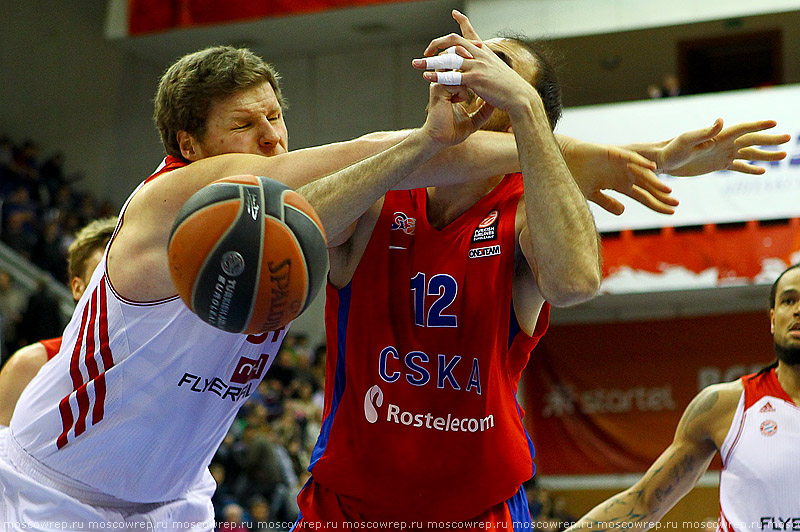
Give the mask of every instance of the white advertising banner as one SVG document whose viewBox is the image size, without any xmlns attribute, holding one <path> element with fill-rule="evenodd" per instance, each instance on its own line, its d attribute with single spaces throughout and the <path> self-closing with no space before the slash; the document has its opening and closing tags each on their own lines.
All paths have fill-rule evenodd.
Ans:
<svg viewBox="0 0 800 532">
<path fill-rule="evenodd" d="M 581 139 L 612 144 L 622 144 L 669 139 L 683 132 L 709 126 L 720 116 L 727 127 L 742 122 L 773 118 L 779 125 L 769 132 L 791 134 L 791 140 L 779 148 L 788 152 L 788 157 L 779 162 L 757 163 L 767 169 L 764 175 L 750 175 L 726 171 L 688 178 L 662 177 L 673 190 L 673 195 L 681 202 L 675 214 L 670 216 L 656 213 L 621 195 L 617 195 L 626 206 L 623 216 L 614 216 L 591 204 L 598 228 L 601 232 L 733 222 L 800 217 L 800 85 L 785 86 L 622 103 L 566 109 L 556 132 Z"/>
</svg>

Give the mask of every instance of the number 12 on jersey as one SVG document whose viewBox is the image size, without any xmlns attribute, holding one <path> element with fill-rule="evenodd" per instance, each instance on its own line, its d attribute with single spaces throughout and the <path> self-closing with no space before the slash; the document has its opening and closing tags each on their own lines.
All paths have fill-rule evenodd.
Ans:
<svg viewBox="0 0 800 532">
<path fill-rule="evenodd" d="M 422 327 L 457 327 L 457 316 L 444 313 L 454 301 L 458 293 L 458 286 L 456 280 L 448 274 L 437 274 L 432 276 L 426 281 L 426 275 L 419 271 L 410 281 L 410 289 L 412 293 L 413 301 L 414 323 Z M 426 309 L 426 296 L 438 296 L 436 300 Z"/>
</svg>

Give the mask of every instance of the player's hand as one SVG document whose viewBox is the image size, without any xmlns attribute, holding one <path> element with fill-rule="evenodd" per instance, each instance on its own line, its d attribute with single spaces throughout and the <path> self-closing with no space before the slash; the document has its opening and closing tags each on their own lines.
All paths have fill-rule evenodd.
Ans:
<svg viewBox="0 0 800 532">
<path fill-rule="evenodd" d="M 603 190 L 614 190 L 633 199 L 654 211 L 665 214 L 674 214 L 678 201 L 671 195 L 671 188 L 658 179 L 654 172 L 655 163 L 633 151 L 621 147 L 578 140 L 561 136 L 560 142 L 564 156 L 571 173 L 581 189 L 585 197 L 614 215 L 622 214 L 625 207 L 620 201 L 606 194 Z"/>
<path fill-rule="evenodd" d="M 467 87 L 480 97 L 482 101 L 504 111 L 510 112 L 516 107 L 527 104 L 539 96 L 535 89 L 504 62 L 487 46 L 481 40 L 470 24 L 466 16 L 454 10 L 452 15 L 459 23 L 463 32 L 468 38 L 453 33 L 433 40 L 423 53 L 426 57 L 413 60 L 412 65 L 418 69 L 427 71 L 423 73 L 424 79 L 452 86 L 461 85 Z M 444 49 L 444 54 L 436 55 Z"/>
<path fill-rule="evenodd" d="M 748 174 L 763 174 L 766 170 L 747 161 L 777 161 L 786 157 L 786 152 L 782 151 L 762 149 L 766 146 L 777 146 L 790 140 L 789 134 L 773 134 L 762 132 L 777 126 L 774 120 L 766 120 L 742 123 L 723 129 L 723 121 L 719 117 L 711 127 L 684 133 L 671 140 L 656 152 L 656 161 L 660 170 L 674 176 L 694 176 L 725 169 Z"/>
<path fill-rule="evenodd" d="M 436 142 L 445 145 L 455 145 L 465 140 L 468 136 L 481 127 L 492 114 L 493 108 L 486 103 L 472 112 L 464 104 L 469 98 L 468 90 L 462 86 L 447 86 L 436 83 L 430 83 L 429 100 L 426 122 L 422 129 Z"/>
</svg>

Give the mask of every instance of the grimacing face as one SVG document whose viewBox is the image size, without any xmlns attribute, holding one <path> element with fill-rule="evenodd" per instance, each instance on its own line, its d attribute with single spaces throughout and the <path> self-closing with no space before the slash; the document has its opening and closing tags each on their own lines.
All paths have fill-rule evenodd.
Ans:
<svg viewBox="0 0 800 532">
<path fill-rule="evenodd" d="M 206 125 L 206 134 L 200 139 L 183 131 L 179 132 L 178 137 L 182 154 L 188 161 L 194 161 L 204 158 L 229 153 L 242 153 L 269 156 L 277 155 L 288 151 L 288 134 L 284 120 L 282 110 L 272 87 L 268 81 L 216 101 L 211 106 Z"/>
<path fill-rule="evenodd" d="M 783 275 L 778 284 L 773 308 L 770 312 L 771 331 L 773 335 L 775 350 L 778 359 L 786 364 L 793 365 L 800 363 L 800 268 L 794 268 Z"/>
</svg>

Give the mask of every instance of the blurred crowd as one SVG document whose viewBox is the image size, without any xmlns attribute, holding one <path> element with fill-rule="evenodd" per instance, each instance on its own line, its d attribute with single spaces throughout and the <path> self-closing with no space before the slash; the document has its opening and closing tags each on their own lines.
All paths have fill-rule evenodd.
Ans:
<svg viewBox="0 0 800 532">
<path fill-rule="evenodd" d="M 42 159 L 39 144 L 32 140 L 15 143 L 7 136 L 0 135 L 0 240 L 8 246 L 60 282 L 67 282 L 66 250 L 72 241 L 75 231 L 93 219 L 117 215 L 117 208 L 108 201 L 101 201 L 91 194 L 77 190 L 73 185 L 82 178 L 82 174 L 66 174 L 64 167 L 64 155 L 58 152 Z M 42 281 L 31 296 L 15 284 L 9 273 L 0 269 L 0 331 L 2 335 L 2 361 L 19 347 L 41 339 L 59 336 L 65 324 L 59 313 L 56 301 Z"/>
<path fill-rule="evenodd" d="M 83 177 L 80 173 L 67 175 L 64 169 L 64 156 L 59 151 L 42 161 L 39 145 L 30 139 L 15 145 L 8 136 L 0 136 L 0 200 L 2 204 L 2 229 L 0 239 L 9 246 L 60 281 L 66 281 L 66 250 L 75 231 L 93 219 L 117 215 L 117 208 L 108 201 L 101 201 L 89 193 L 77 190 L 73 185 Z"/>
</svg>

